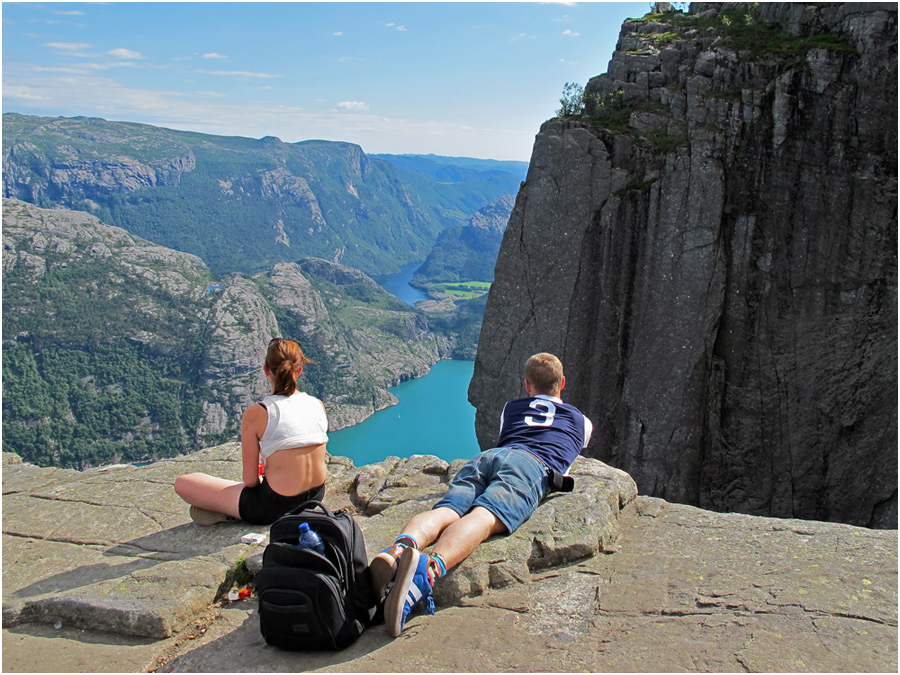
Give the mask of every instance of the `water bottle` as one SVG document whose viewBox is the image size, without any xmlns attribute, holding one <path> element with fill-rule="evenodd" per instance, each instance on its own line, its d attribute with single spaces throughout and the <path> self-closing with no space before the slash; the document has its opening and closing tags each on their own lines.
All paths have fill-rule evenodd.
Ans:
<svg viewBox="0 0 900 675">
<path fill-rule="evenodd" d="M 313 550 L 323 555 L 325 554 L 325 546 L 321 539 L 310 527 L 308 523 L 301 523 L 299 526 L 299 538 L 298 547 Z"/>
</svg>

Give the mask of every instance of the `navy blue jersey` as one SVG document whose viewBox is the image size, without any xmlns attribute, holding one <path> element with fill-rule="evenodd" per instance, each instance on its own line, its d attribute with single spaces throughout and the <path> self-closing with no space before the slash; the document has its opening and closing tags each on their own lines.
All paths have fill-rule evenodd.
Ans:
<svg viewBox="0 0 900 675">
<path fill-rule="evenodd" d="M 550 468 L 564 475 L 586 444 L 590 434 L 590 423 L 578 409 L 550 396 L 540 395 L 536 397 L 507 401 L 501 416 L 501 429 L 497 447 L 517 447 L 527 450 Z"/>
</svg>

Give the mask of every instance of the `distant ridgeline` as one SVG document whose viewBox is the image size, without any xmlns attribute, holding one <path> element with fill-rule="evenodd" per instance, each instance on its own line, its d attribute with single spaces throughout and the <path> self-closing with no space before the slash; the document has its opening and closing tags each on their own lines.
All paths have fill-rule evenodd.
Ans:
<svg viewBox="0 0 900 675">
<path fill-rule="evenodd" d="M 422 375 L 439 359 L 453 354 L 457 337 L 432 328 L 427 315 L 392 297 L 360 271 L 312 257 L 278 264 L 252 277 L 238 274 L 217 278 L 198 257 L 158 246 L 78 211 L 41 209 L 17 200 L 3 201 L 3 446 L 31 463 L 77 468 L 108 463 L 148 461 L 171 456 L 235 436 L 243 408 L 268 393 L 260 364 L 271 335 L 296 336 L 316 363 L 305 368 L 301 387 L 324 400 L 333 430 L 357 422 L 394 401 L 385 389 L 411 377 Z"/>
<path fill-rule="evenodd" d="M 501 196 L 516 193 L 528 163 L 413 156 L 367 156 L 357 144 L 313 140 L 287 144 L 274 137 L 255 139 L 175 131 L 148 125 L 89 118 L 47 118 L 8 113 L 3 115 L 3 195 L 46 207 L 61 207 L 85 211 L 154 243 L 199 256 L 217 273 L 263 271 L 276 262 L 311 256 L 338 262 L 374 275 L 397 272 L 403 264 L 423 260 L 443 227 L 466 222 L 476 210 Z"/>
<path fill-rule="evenodd" d="M 506 195 L 478 210 L 465 226 L 447 228 L 440 233 L 431 252 L 413 277 L 412 285 L 427 289 L 431 284 L 439 284 L 470 281 L 493 282 L 494 268 L 504 232 L 515 201 L 513 196 Z"/>
</svg>

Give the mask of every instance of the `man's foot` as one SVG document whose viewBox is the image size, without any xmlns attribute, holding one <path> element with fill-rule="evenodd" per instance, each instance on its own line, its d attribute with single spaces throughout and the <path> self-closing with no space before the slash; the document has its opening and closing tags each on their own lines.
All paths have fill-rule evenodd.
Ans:
<svg viewBox="0 0 900 675">
<path fill-rule="evenodd" d="M 391 636 L 396 638 L 401 634 L 410 611 L 423 600 L 425 601 L 425 613 L 434 615 L 434 605 L 432 595 L 432 586 L 428 579 L 427 571 L 429 556 L 422 554 L 415 548 L 408 547 L 403 552 L 397 563 L 397 570 L 394 583 L 385 601 L 385 621 Z"/>
<path fill-rule="evenodd" d="M 385 549 L 372 559 L 369 565 L 372 586 L 375 597 L 379 603 L 384 601 L 394 584 L 397 568 L 397 559 L 391 552 L 399 554 L 395 545 Z"/>
<path fill-rule="evenodd" d="M 189 512 L 193 521 L 199 525 L 204 526 L 210 526 L 222 522 L 230 521 L 233 522 L 239 520 L 229 515 L 205 509 L 195 506 L 191 506 Z"/>
</svg>

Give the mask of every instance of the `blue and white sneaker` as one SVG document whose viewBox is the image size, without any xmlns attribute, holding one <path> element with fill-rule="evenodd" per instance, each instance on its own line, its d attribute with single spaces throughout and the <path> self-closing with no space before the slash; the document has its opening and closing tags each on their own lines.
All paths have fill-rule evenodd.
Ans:
<svg viewBox="0 0 900 675">
<path fill-rule="evenodd" d="M 432 593 L 432 586 L 428 579 L 427 571 L 429 556 L 422 554 L 415 548 L 408 547 L 403 552 L 397 563 L 397 571 L 393 586 L 387 596 L 384 603 L 385 622 L 392 637 L 398 637 L 402 632 L 411 610 L 424 600 L 425 614 L 435 614 Z"/>
</svg>

